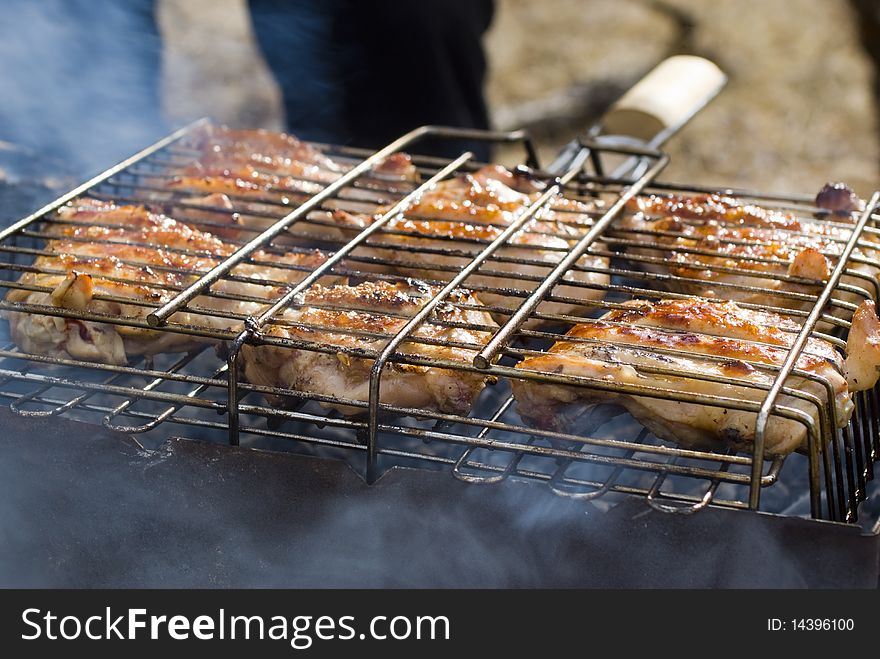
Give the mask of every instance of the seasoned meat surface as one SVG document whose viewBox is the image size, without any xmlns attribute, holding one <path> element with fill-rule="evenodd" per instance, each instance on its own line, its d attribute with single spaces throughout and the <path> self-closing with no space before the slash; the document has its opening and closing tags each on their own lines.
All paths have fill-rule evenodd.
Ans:
<svg viewBox="0 0 880 659">
<path fill-rule="evenodd" d="M 571 375 L 628 386 L 653 388 L 685 398 L 691 394 L 724 397 L 740 401 L 762 402 L 800 327 L 790 319 L 771 313 L 744 309 L 734 302 L 718 303 L 692 298 L 653 302 L 634 300 L 606 313 L 597 321 L 576 325 L 544 354 L 525 358 L 516 368 L 532 372 Z M 719 405 L 651 397 L 648 390 L 612 391 L 524 379 L 512 381 L 521 418 L 536 426 L 563 432 L 578 433 L 578 420 L 593 404 L 605 402 L 620 404 L 660 438 L 698 447 L 748 449 L 754 440 L 756 413 Z M 874 385 L 866 376 L 857 379 L 856 364 L 875 381 L 880 358 L 877 354 L 877 319 L 868 302 L 852 331 L 874 336 L 875 349 L 866 351 L 859 341 L 850 342 L 847 362 L 828 341 L 812 337 L 797 361 L 795 373 L 790 376 L 785 386 L 828 401 L 826 382 L 833 392 L 832 402 L 838 425 L 845 425 L 853 410 L 851 391 Z M 773 415 L 767 427 L 765 445 L 768 455 L 786 454 L 805 445 L 807 434 L 803 423 Z M 799 410 L 819 424 L 818 408 L 809 401 L 783 393 L 777 404 Z"/>
<path fill-rule="evenodd" d="M 371 239 L 372 254 L 390 265 L 390 269 L 414 276 L 446 282 L 512 224 L 522 217 L 541 194 L 542 185 L 497 166 L 487 166 L 475 172 L 443 181 L 426 192 L 399 215 L 390 219 L 381 232 Z M 514 310 L 537 284 L 535 279 L 544 277 L 572 246 L 593 224 L 593 215 L 601 206 L 601 202 L 587 203 L 558 196 L 540 211 L 488 262 L 465 282 L 470 286 L 519 290 L 520 295 L 503 291 L 479 291 L 480 298 L 488 305 Z M 562 284 L 553 293 L 581 300 L 595 300 L 603 296 L 598 287 L 609 283 L 607 258 L 588 254 L 579 261 L 578 266 L 599 271 L 574 270 L 566 276 L 566 280 L 589 285 L 578 287 Z M 337 212 L 334 219 L 342 226 L 367 226 L 387 209 L 381 208 L 374 217 Z M 584 308 L 577 303 L 547 302 L 540 306 L 540 312 L 559 314 L 582 312 Z M 506 316 L 500 311 L 499 320 Z"/>
<path fill-rule="evenodd" d="M 185 138 L 183 146 L 196 152 L 192 164 L 177 171 L 176 175 L 164 181 L 164 188 L 181 196 L 193 193 L 193 197 L 183 197 L 185 204 L 212 208 L 214 204 L 198 200 L 198 195 L 224 195 L 228 200 L 224 207 L 234 210 L 242 227 L 263 230 L 350 170 L 351 164 L 335 161 L 317 148 L 290 135 L 260 130 L 240 130 L 214 126 L 208 126 Z M 419 173 L 408 154 L 395 153 L 376 164 L 369 173 L 361 176 L 357 187 L 351 186 L 340 192 L 338 198 L 325 201 L 326 208 L 347 208 L 354 210 L 373 207 L 391 191 L 405 193 L 419 180 Z M 354 234 L 335 227 L 312 223 L 300 223 L 307 225 L 297 233 L 305 233 L 309 240 L 349 240 Z M 303 243 L 304 239 L 288 238 L 288 242 Z"/>
<path fill-rule="evenodd" d="M 636 197 L 616 226 L 626 231 L 625 237 L 637 243 L 628 252 L 654 260 L 638 264 L 649 271 L 673 275 L 685 279 L 667 283 L 670 289 L 691 294 L 786 308 L 809 308 L 811 301 L 784 293 L 818 294 L 822 282 L 826 282 L 851 233 L 851 214 L 834 215 L 832 221 L 801 218 L 789 213 L 762 207 L 730 196 L 712 195 L 656 195 Z M 851 263 L 851 269 L 873 279 L 880 271 L 875 265 Z M 857 277 L 846 276 L 843 282 L 871 288 L 869 284 Z M 877 252 L 868 248 L 859 248 L 857 255 L 877 257 Z M 874 234 L 865 233 L 862 240 L 877 242 Z M 854 297 L 841 292 L 837 297 L 854 302 Z M 783 276 L 811 281 L 785 280 Z"/>
<path fill-rule="evenodd" d="M 286 311 L 278 322 L 267 327 L 264 335 L 339 349 L 330 353 L 274 345 L 244 346 L 241 353 L 245 376 L 253 383 L 365 402 L 369 400 L 368 385 L 373 358 L 353 356 L 352 351 L 380 352 L 387 343 L 440 289 L 412 280 L 407 283 L 368 281 L 355 286 L 312 286 L 298 301 L 297 307 Z M 477 372 L 411 364 L 390 363 L 382 377 L 381 402 L 395 406 L 466 415 L 485 383 L 486 377 Z M 477 349 L 485 342 L 495 324 L 489 314 L 479 309 L 461 308 L 465 305 L 480 305 L 479 299 L 468 291 L 458 290 L 453 292 L 428 321 L 414 331 L 415 340 L 402 345 L 399 352 L 469 366 Z M 364 413 L 366 408 L 330 402 L 322 404 L 348 414 Z M 284 402 L 283 398 L 270 396 L 271 402 Z"/>
<path fill-rule="evenodd" d="M 227 163 L 251 164 L 260 168 L 282 174 L 302 173 L 306 171 L 315 172 L 342 172 L 342 167 L 313 146 L 289 134 L 259 129 L 233 129 L 225 126 L 207 125 L 185 137 L 180 143 L 183 147 L 195 150 L 202 160 Z"/>
<path fill-rule="evenodd" d="M 200 192 L 229 194 L 256 198 L 281 202 L 292 194 L 296 198 L 305 198 L 320 191 L 325 186 L 287 174 L 265 173 L 248 164 L 231 164 L 227 166 L 207 166 L 200 163 L 186 168 L 183 173 L 170 180 L 168 184 L 169 189 L 181 188 Z"/>
<path fill-rule="evenodd" d="M 37 257 L 33 272 L 24 273 L 18 283 L 41 290 L 14 289 L 7 294 L 8 301 L 65 308 L 144 322 L 149 312 L 166 301 L 233 252 L 236 246 L 164 215 L 153 213 L 141 206 L 121 206 L 87 199 L 71 203 L 58 211 L 60 221 L 46 225 L 45 232 L 54 238 L 44 248 L 50 254 Z M 9 312 L 13 340 L 23 351 L 120 365 L 133 355 L 186 351 L 206 339 L 168 330 L 157 330 L 25 313 Z M 238 280 L 222 280 L 212 291 L 241 298 L 202 296 L 193 301 L 188 310 L 177 313 L 170 319 L 175 323 L 213 329 L 231 329 L 241 325 L 241 317 L 259 312 L 281 293 L 287 284 L 297 282 L 327 258 L 319 252 L 278 254 L 258 251 L 249 263 L 237 266 L 232 273 Z"/>
</svg>

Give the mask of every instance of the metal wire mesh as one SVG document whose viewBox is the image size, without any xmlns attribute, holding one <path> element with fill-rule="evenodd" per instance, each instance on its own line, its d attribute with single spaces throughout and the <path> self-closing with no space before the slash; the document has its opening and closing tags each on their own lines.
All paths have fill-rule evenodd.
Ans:
<svg viewBox="0 0 880 659">
<path fill-rule="evenodd" d="M 54 289 L 39 276 L 65 274 L 52 265 L 54 240 L 80 245 L 156 250 L 161 246 L 112 233 L 121 226 L 93 217 L 91 233 L 77 232 L 78 221 L 58 211 L 70 200 L 83 198 L 144 206 L 221 239 L 222 249 L 161 245 L 167 256 L 160 294 L 147 298 L 99 293 L 93 299 L 125 307 L 121 315 L 6 298 L 3 310 L 57 318 L 59 322 L 98 321 L 160 337 L 175 336 L 188 350 L 105 365 L 63 355 L 29 354 L 10 342 L 0 350 L 0 393 L 21 416 L 63 414 L 160 441 L 170 434 L 317 453 L 347 460 L 373 480 L 392 464 L 448 469 L 458 478 L 475 483 L 511 477 L 544 481 L 559 494 L 598 501 L 620 494 L 642 494 L 657 509 L 689 513 L 710 505 L 784 512 L 792 496 L 807 492 L 812 516 L 853 522 L 880 447 L 877 390 L 859 392 L 850 422 L 839 420 L 829 379 L 800 369 L 797 360 L 815 337 L 841 349 L 859 301 L 878 298 L 876 197 L 862 213 L 845 218 L 819 214 L 808 199 L 732 191 L 739 198 L 798 220 L 782 231 L 794 241 L 823 226 L 824 254 L 833 269 L 824 283 L 788 273 L 789 259 L 765 255 L 763 238 L 733 234 L 719 244 L 694 237 L 703 220 L 689 217 L 668 230 L 626 225 L 627 207 L 651 194 L 696 196 L 717 191 L 653 183 L 666 158 L 655 151 L 590 142 L 587 163 L 580 159 L 563 172 L 527 171 L 536 192 L 512 220 L 481 223 L 482 232 L 437 230 L 438 216 L 411 211 L 420 198 L 438 183 L 481 169 L 469 153 L 451 161 L 415 157 L 402 175 L 383 166 L 426 136 L 521 141 L 534 166 L 533 151 L 523 135 L 422 128 L 375 153 L 316 144 L 318 165 L 296 169 L 296 162 L 238 161 L 240 169 L 205 164 L 206 150 L 194 138 L 207 128 L 201 123 L 174 134 L 0 233 L 2 285 L 10 291 L 50 295 Z M 570 326 L 596 324 L 600 316 L 633 300 L 687 299 L 696 294 L 717 300 L 736 299 L 746 309 L 768 309 L 796 323 L 785 363 L 752 365 L 768 376 L 760 382 L 728 381 L 675 368 L 641 367 L 644 372 L 752 390 L 750 397 L 703 393 L 515 368 L 524 359 L 543 354 Z M 794 421 L 806 428 L 805 454 L 754 460 L 750 452 L 677 446 L 661 440 L 613 403 L 589 406 L 574 427 L 559 432 L 525 423 L 511 394 L 511 382 L 524 380 L 597 392 L 708 405 Z M 368 397 L 259 384 L 241 379 L 242 350 L 269 347 L 367 364 Z M 416 278 L 430 291 L 415 311 L 372 313 L 395 321 L 380 331 L 303 322 L 293 312 L 323 307 L 309 292 L 342 281 L 409 285 Z M 464 413 L 394 405 L 382 392 L 390 373 L 407 365 L 488 383 Z M 644 173 L 636 179 L 607 178 L 614 161 L 636 161 Z M 820 393 L 790 387 L 794 376 L 817 386 Z M 327 339 L 328 334 L 366 339 L 357 346 Z M 468 312 L 490 312 L 494 320 L 474 322 Z M 794 486 L 773 487 L 788 473 L 795 474 Z M 451 320 L 439 311 L 452 308 L 466 314 Z M 644 348 L 657 354 L 675 355 L 675 349 Z M 120 259 L 121 266 L 141 267 L 141 261 Z M 456 294 L 462 287 L 485 302 Z M 210 196 L 222 181 L 225 198 Z M 370 315 L 367 307 L 340 310 Z M 442 218 L 453 227 L 469 220 Z M 402 213 L 422 230 L 400 221 Z"/>
</svg>

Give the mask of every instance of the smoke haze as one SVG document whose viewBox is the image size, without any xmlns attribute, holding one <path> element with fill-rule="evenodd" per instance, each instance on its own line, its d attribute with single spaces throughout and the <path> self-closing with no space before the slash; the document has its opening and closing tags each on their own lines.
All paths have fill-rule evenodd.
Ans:
<svg viewBox="0 0 880 659">
<path fill-rule="evenodd" d="M 153 0 L 37 0 L 4 0 L 0 39 L 0 139 L 63 160 L 72 172 L 81 173 L 95 171 L 121 159 L 155 140 L 167 130 L 161 116 L 159 99 L 160 41 L 153 14 Z"/>
</svg>

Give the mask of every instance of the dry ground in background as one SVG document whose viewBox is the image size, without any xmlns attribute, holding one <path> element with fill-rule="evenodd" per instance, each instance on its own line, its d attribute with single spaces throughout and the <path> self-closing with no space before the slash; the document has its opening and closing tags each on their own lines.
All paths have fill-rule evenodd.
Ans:
<svg viewBox="0 0 880 659">
<path fill-rule="evenodd" d="M 674 158 L 663 179 L 780 191 L 812 192 L 828 179 L 848 180 L 863 195 L 879 186 L 880 143 L 871 88 L 871 66 L 858 43 L 855 19 L 846 0 L 541 0 L 499 0 L 495 23 L 487 41 L 491 70 L 488 91 L 495 123 L 509 128 L 511 123 L 534 120 L 536 111 L 559 115 L 539 135 L 548 152 L 568 139 L 602 105 L 666 54 L 688 52 L 712 57 L 731 78 L 727 89 L 666 147 Z M 168 45 L 166 107 L 177 121 L 207 113 L 227 122 L 274 127 L 279 125 L 278 95 L 252 43 L 243 0 L 161 0 L 160 16 Z"/>
</svg>

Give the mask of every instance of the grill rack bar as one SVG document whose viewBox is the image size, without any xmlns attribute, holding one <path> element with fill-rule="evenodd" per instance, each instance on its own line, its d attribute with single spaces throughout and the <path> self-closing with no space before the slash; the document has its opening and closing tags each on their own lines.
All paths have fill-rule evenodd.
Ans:
<svg viewBox="0 0 880 659">
<path fill-rule="evenodd" d="M 197 295 L 204 291 L 252 253 L 275 238 L 325 200 L 330 198 L 389 156 L 394 154 L 428 136 L 462 138 L 472 138 L 478 135 L 486 140 L 486 134 L 478 131 L 461 130 L 429 126 L 424 126 L 415 129 L 364 159 L 336 180 L 330 183 L 322 190 L 311 196 L 301 205 L 243 246 L 212 270 L 200 277 L 198 281 L 147 317 L 152 326 L 157 327 L 165 324 L 171 315 L 182 308 Z M 511 139 L 518 134 L 502 134 L 504 139 Z"/>
<path fill-rule="evenodd" d="M 843 479 L 841 478 L 840 461 L 839 456 L 832 458 L 831 453 L 826 451 L 823 455 L 826 456 L 825 470 L 826 472 L 826 489 L 834 485 L 838 491 L 837 495 L 828 494 L 826 497 L 829 502 L 829 516 L 840 518 L 841 514 L 840 512 L 839 503 L 842 499 L 843 495 L 847 495 L 851 499 L 853 499 L 853 491 L 856 499 L 864 489 L 864 487 L 853 488 L 852 483 L 858 482 L 860 483 L 873 475 L 871 462 L 876 459 L 877 449 L 876 451 L 877 425 L 870 417 L 871 405 L 876 411 L 876 392 L 868 392 L 864 396 L 860 395 L 857 398 L 860 408 L 864 408 L 868 412 L 862 412 L 861 415 L 868 415 L 864 423 L 860 423 L 860 418 L 856 418 L 852 427 L 845 431 L 850 434 L 855 438 L 860 436 L 861 442 L 856 442 L 856 446 L 863 446 L 863 460 L 864 464 L 861 468 L 856 464 L 857 460 L 851 465 L 848 464 L 846 470 L 846 477 L 851 479 L 851 483 L 848 488 L 849 494 L 843 490 Z M 648 488 L 648 494 L 652 495 L 649 499 L 653 501 L 652 505 L 661 499 L 666 500 L 687 502 L 698 505 L 703 501 L 704 496 L 708 497 L 707 501 L 717 503 L 724 499 L 716 499 L 714 492 L 717 486 L 710 487 L 711 493 L 707 490 L 707 494 L 703 496 L 675 492 L 668 495 L 660 490 L 665 483 L 661 481 Z M 377 446 L 377 454 L 385 456 L 393 456 L 398 455 L 412 457 L 407 451 L 385 446 Z M 38 312 L 38 305 L 25 306 L 9 304 L 4 302 L 1 306 L 6 309 L 20 311 L 28 311 L 34 313 Z M 587 178 L 581 186 L 585 193 L 589 195 L 589 186 L 599 187 L 603 184 L 599 177 L 594 176 Z M 182 330 L 191 332 L 195 335 L 199 335 L 202 329 L 197 327 L 187 328 L 181 328 L 178 324 L 170 323 L 162 331 L 180 331 Z M 536 478 L 544 479 L 544 476 L 537 476 L 538 472 L 531 468 L 524 468 L 520 469 L 518 465 L 515 469 L 509 470 L 511 474 L 522 476 L 522 474 L 531 474 Z M 612 460 L 610 464 L 615 465 L 611 472 L 616 473 L 615 478 L 626 475 L 628 467 L 621 466 L 629 463 L 623 462 L 619 463 Z M 405 354 L 389 355 L 389 362 L 394 361 L 399 361 L 402 363 L 417 363 L 418 361 Z M 382 424 L 377 424 L 379 429 L 383 432 L 394 432 L 399 429 L 405 429 L 405 426 L 388 425 L 386 422 Z M 172 395 L 162 400 L 173 401 L 178 401 L 173 404 L 180 403 L 180 409 L 191 405 L 193 398 L 191 397 L 184 400 L 179 400 Z M 123 408 L 122 412 L 128 415 L 135 414 L 144 414 L 128 408 L 134 407 L 137 396 L 135 395 L 128 407 Z M 625 268 L 624 270 L 629 273 L 637 280 L 645 280 L 644 274 L 632 268 Z M 775 476 L 771 477 L 762 474 L 761 481 L 761 486 L 765 487 L 775 482 Z M 478 442 L 471 444 L 464 443 L 465 451 L 483 450 Z M 389 406 L 380 403 L 377 407 L 377 412 L 388 413 L 393 413 L 394 410 Z M 485 474 L 498 473 L 496 466 L 486 463 L 483 468 Z M 838 325 L 845 328 L 848 324 L 846 320 L 841 320 L 825 314 L 822 320 L 838 320 Z M 844 300 L 834 298 L 830 301 L 845 310 L 849 304 Z M 28 403 L 43 398 L 47 390 L 42 393 L 35 394 L 23 402 Z M 529 330 L 523 330 L 515 332 L 517 340 L 529 337 Z M 259 411 L 258 407 L 243 405 L 244 414 L 249 414 L 255 411 Z M 659 454 L 664 454 L 670 456 L 670 459 L 674 459 L 674 453 L 664 451 L 669 447 L 658 447 Z M 73 403 L 70 407 L 77 407 L 81 404 L 85 406 L 93 405 L 86 398 L 77 403 Z M 229 338 L 229 332 L 214 332 L 215 338 Z M 252 392 L 258 392 L 259 390 L 253 387 L 247 385 L 243 385 L 245 395 L 248 395 L 248 391 Z M 360 259 L 359 263 L 367 263 L 370 259 L 364 260 L 364 257 L 354 254 L 349 257 L 355 260 Z M 101 183 L 104 189 L 106 188 L 113 176 L 111 175 L 102 179 Z M 588 481 L 599 484 L 596 486 L 602 489 L 602 484 L 614 481 L 614 479 L 605 479 L 601 481 Z M 436 437 L 436 441 L 451 441 L 451 437 L 445 437 L 442 433 Z M 742 501 L 731 500 L 730 503 L 733 507 L 744 507 Z M 616 178 L 613 184 L 625 187 L 627 182 Z M 488 436 L 488 432 L 489 426 L 484 425 L 480 431 L 484 437 Z M 66 312 L 56 312 L 57 317 L 76 317 L 75 315 L 71 316 Z M 563 452 L 555 456 L 565 458 L 570 457 L 574 460 L 578 459 L 576 455 L 568 456 Z M 612 264 L 608 269 L 609 274 L 621 270 Z M 549 295 L 545 298 L 548 300 L 565 299 L 561 296 Z M 173 421 L 177 415 L 177 411 L 169 414 L 166 420 Z M 446 423 L 461 423 L 465 419 L 454 419 L 443 422 Z M 557 449 L 550 447 L 545 453 L 552 455 L 556 454 Z M 839 505 L 831 506 L 830 502 L 833 496 L 836 496 Z M 581 478 L 575 478 L 568 481 L 574 483 L 579 482 L 588 482 Z M 651 189 L 665 189 L 663 184 L 656 185 L 652 184 Z M 863 296 L 868 291 L 855 291 L 851 289 L 848 291 L 852 293 L 857 293 Z M 783 203 L 790 203 L 790 197 L 779 197 Z M 871 226 L 864 229 L 867 233 L 876 231 L 875 227 Z M 497 276 L 502 277 L 509 276 L 509 274 L 499 270 Z M 628 488 L 641 493 L 645 495 L 645 489 L 633 488 Z M 576 287 L 580 285 L 575 282 L 570 282 L 566 280 L 566 286 L 571 285 Z M 27 231 L 19 231 L 18 234 L 24 237 L 29 237 Z M 760 461 L 754 461 L 745 457 L 745 461 L 753 465 Z M 518 455 L 514 449 L 514 445 L 510 445 L 511 455 Z M 606 491 L 623 491 L 619 488 L 605 488 Z M 621 259 L 626 259 L 629 255 L 622 254 L 614 258 Z M 261 342 L 269 339 L 257 336 L 256 341 Z M 471 460 L 467 459 L 461 464 L 476 464 Z M 168 379 L 157 375 L 156 381 L 161 380 L 164 382 Z M 19 359 L 23 355 L 14 351 L 10 351 L 11 354 L 15 354 Z M 870 217 L 871 221 L 875 223 L 876 219 L 871 213 L 867 213 Z M 719 455 L 706 453 L 707 457 L 713 457 L 717 459 Z M 222 295 L 212 291 L 209 296 L 214 297 Z M 872 247 L 862 242 L 858 243 L 860 247 Z M 554 475 L 549 475 L 548 482 L 553 483 Z M 479 252 L 466 254 L 468 255 L 463 258 L 472 257 L 474 253 L 478 256 Z M 837 472 L 837 476 L 828 477 L 835 469 Z M 531 293 L 527 290 L 522 292 L 525 292 L 526 300 Z M 791 316 L 798 316 L 798 312 L 790 311 Z M 603 287 L 603 290 L 612 290 L 613 286 Z M 145 372 L 134 368 L 134 372 L 139 374 Z M 31 238 L 38 238 L 40 234 L 36 232 Z M 507 401 L 508 409 L 512 406 L 508 397 Z M 41 361 L 32 356 L 28 358 L 34 361 Z M 150 429 L 154 427 L 149 424 L 141 424 L 146 426 Z M 457 459 L 450 462 L 446 464 L 454 465 Z M 733 480 L 742 481 L 741 475 Z M 516 353 L 508 351 L 504 354 L 511 355 Z M 95 315 L 91 318 L 97 320 L 101 318 Z M 710 485 L 716 482 L 710 478 L 709 481 Z M 444 267 L 450 271 L 454 271 L 454 268 Z M 218 410 L 227 406 L 219 405 Z M 420 251 L 416 249 L 412 252 L 416 254 Z M 544 314 L 544 316 L 552 317 L 552 314 Z M 117 318 L 117 324 L 128 324 L 127 322 L 119 323 Z M 142 326 L 145 324 L 140 323 L 133 326 Z M 162 383 L 156 385 L 157 388 L 161 388 Z M 595 308 L 601 308 L 603 305 L 596 305 Z M 198 225 L 199 221 L 194 221 L 193 224 Z M 399 246 L 394 245 L 393 248 L 397 250 Z M 577 270 L 576 264 L 571 270 Z M 858 474 L 853 474 L 853 470 L 857 470 Z M 603 189 L 599 192 L 607 192 L 608 190 Z M 5 243 L 0 242 L 0 249 Z M 502 262 L 506 257 L 500 256 Z M 838 511 L 832 513 L 831 509 L 835 509 Z M 540 437 L 542 433 L 534 433 Z M 445 161 L 440 161 L 444 164 L 449 164 Z M 112 197 L 112 194 L 102 193 Z M 58 207 L 62 204 L 59 203 L 54 206 Z M 722 465 L 728 464 L 722 460 Z M 482 286 L 478 285 L 473 288 L 479 288 Z M 543 314 L 536 314 L 538 318 Z M 854 456 L 858 458 L 858 451 Z M 83 315 L 84 318 L 88 318 L 88 315 Z M 589 320 L 587 317 L 580 320 Z M 723 470 L 729 469 L 729 467 L 724 467 Z M 343 248 L 346 243 L 341 243 Z M 857 274 L 846 271 L 849 274 Z M 46 314 L 45 309 L 41 313 Z M 4 358 L 8 355 L 0 355 Z M 270 408 L 269 413 L 274 412 Z M 835 450 L 837 446 L 835 442 L 834 446 Z M 519 461 L 523 454 L 520 454 Z M 374 273 L 368 273 L 372 276 Z M 819 411 L 821 417 L 821 408 Z M 26 224 L 30 225 L 31 221 Z M 52 363 L 51 360 L 47 363 Z M 494 261 L 498 259 L 491 259 Z"/>
<path fill-rule="evenodd" d="M 242 333 L 233 342 L 227 361 L 228 385 L 228 409 L 231 420 L 238 418 L 238 391 L 239 353 L 244 343 L 257 335 L 264 324 L 292 302 L 296 296 L 305 290 L 333 265 L 368 239 L 401 211 L 409 201 L 414 199 L 422 192 L 446 177 L 473 157 L 472 153 L 466 152 L 442 169 L 420 186 L 404 197 L 373 224 L 341 248 L 335 255 L 297 285 L 293 287 L 268 309 L 246 326 Z M 233 445 L 239 445 L 239 423 L 231 421 L 229 427 L 229 442 Z"/>
<path fill-rule="evenodd" d="M 202 390 L 208 386 L 223 387 L 225 381 L 218 378 L 219 372 L 210 378 L 186 375 L 175 375 L 172 370 L 167 372 L 143 370 L 130 367 L 102 365 L 95 365 L 96 369 L 117 374 L 131 374 L 144 375 L 149 377 L 162 376 L 166 379 L 196 385 L 196 390 Z M 700 458 L 711 457 L 717 460 L 723 460 L 722 456 L 682 448 L 642 446 L 641 451 L 653 451 L 660 455 L 669 455 Z M 603 442 L 579 438 L 578 436 L 543 430 L 531 430 L 533 436 L 550 438 L 561 441 L 574 441 L 578 440 L 611 446 L 617 445 L 626 446 L 626 442 L 615 441 Z M 120 390 L 108 388 L 105 383 L 70 383 L 65 380 L 46 378 L 42 381 L 73 387 L 85 388 L 90 391 L 106 393 Z M 159 400 L 181 406 L 192 403 L 193 391 L 186 394 L 163 394 Z M 518 427 L 496 422 L 483 422 L 479 420 L 469 421 L 484 430 L 492 428 L 511 431 Z M 75 365 L 80 362 L 43 356 L 28 356 L 31 360 L 46 363 L 64 365 L 68 364 Z M 286 390 L 254 385 L 241 385 L 253 391 L 282 394 Z M 0 358 L 22 358 L 21 353 L 15 351 L 10 346 L 0 352 Z M 733 455 L 725 460 L 731 464 L 748 465 L 750 460 L 742 456 Z M 404 413 L 412 410 L 383 405 L 387 411 Z M 5 371 L 3 380 L 16 379 L 20 375 L 12 371 Z M 200 406 L 213 408 L 221 411 L 220 407 L 210 401 L 204 400 Z M 365 422 L 354 423 L 346 422 L 351 427 L 365 427 Z M 178 360 L 177 365 L 190 361 L 190 355 Z M 455 416 L 445 415 L 446 420 L 455 420 Z M 357 405 L 358 401 L 344 401 L 348 404 Z M 512 401 L 508 399 L 504 405 L 509 406 Z M 22 374 L 21 379 L 32 379 Z"/>
<path fill-rule="evenodd" d="M 245 432 L 272 436 L 281 435 L 294 440 L 328 446 L 338 446 L 363 452 L 367 447 L 363 444 L 353 444 L 334 442 L 309 436 L 297 435 L 255 427 L 242 427 Z M 419 459 L 451 465 L 459 460 L 441 456 L 428 456 L 418 453 L 385 447 L 380 449 L 381 455 Z M 196 427 L 210 427 L 218 430 L 226 427 L 225 422 L 209 421 L 199 418 L 179 418 L 171 416 L 169 422 Z M 516 468 L 510 475 L 549 481 L 553 476 L 527 469 Z M 468 466 L 489 472 L 497 472 L 503 470 L 496 465 L 469 458 Z M 691 473 L 687 470 L 673 469 L 674 465 L 654 463 L 651 470 L 657 473 Z M 96 411 L 105 416 L 113 413 L 113 408 L 84 402 L 83 407 Z M 564 484 L 576 487 L 584 485 L 596 486 L 595 482 L 591 483 L 575 478 L 565 478 Z M 134 411 L 129 414 L 145 419 L 152 419 L 151 414 L 139 411 Z M 645 469 L 647 464 L 632 459 L 631 466 L 637 469 Z M 5 391 L 0 391 L 0 395 L 14 400 L 21 396 Z M 45 399 L 47 403 L 58 406 L 63 405 L 63 401 L 56 399 Z M 771 484 L 775 478 L 773 474 L 763 478 Z M 538 455 L 547 455 L 548 449 L 534 451 Z M 774 464 L 769 471 L 778 473 L 778 465 Z M 744 482 L 743 476 L 729 482 Z M 639 491 L 629 487 L 625 492 L 634 493 Z M 392 430 L 395 428 L 383 426 L 382 430 Z M 579 491 L 576 495 L 566 494 L 581 499 Z M 517 459 L 521 459 L 523 455 L 517 454 Z M 690 496 L 682 500 L 693 500 Z M 696 470 L 697 475 L 704 473 Z M 625 491 L 617 488 L 613 491 Z M 615 463 L 615 468 L 622 466 Z M 737 507 L 744 507 L 743 503 Z"/>
<path fill-rule="evenodd" d="M 423 193 L 439 182 L 446 178 L 473 157 L 472 152 L 466 152 L 454 160 L 405 196 L 361 233 L 338 250 L 323 264 L 314 270 L 310 275 L 293 287 L 256 319 L 256 328 L 258 329 L 291 303 L 296 297 L 314 283 L 334 265 L 386 225 L 388 221 L 401 214 L 405 207 Z"/>
<path fill-rule="evenodd" d="M 255 251 L 265 245 L 314 208 L 343 188 L 383 159 L 410 144 L 423 132 L 418 129 L 401 138 L 368 158 L 313 196 L 307 201 L 240 248 L 234 253 L 156 311 L 148 315 L 148 320 L 151 326 L 158 327 L 165 324 L 170 316 L 212 285 Z"/>
<path fill-rule="evenodd" d="M 547 275 L 541 283 L 494 335 L 487 344 L 474 358 L 474 365 L 485 370 L 496 358 L 500 349 L 536 310 L 539 304 L 596 241 L 623 209 L 628 201 L 636 195 L 665 168 L 669 161 L 669 157 L 662 153 L 659 157 L 646 149 L 641 153 L 636 149 L 632 155 L 647 157 L 653 155 L 657 160 L 624 194 L 619 197 L 607 212 L 577 243 L 569 252 Z M 585 144 L 592 152 L 598 146 L 594 143 Z"/>
<path fill-rule="evenodd" d="M 439 304 L 447 299 L 449 294 L 463 283 L 488 259 L 535 216 L 538 211 L 553 199 L 578 172 L 581 163 L 558 177 L 558 181 L 552 185 L 533 202 L 526 211 L 466 266 L 430 301 L 410 319 L 386 345 L 373 363 L 370 371 L 369 426 L 367 439 L 369 448 L 367 471 L 368 482 L 378 477 L 377 468 L 377 456 L 381 378 L 385 368 L 391 358 L 395 356 L 402 344 L 432 315 Z"/>
<path fill-rule="evenodd" d="M 844 304 L 837 301 L 834 301 L 833 304 Z M 784 293 L 783 293 L 778 293 L 776 294 L 785 295 Z M 858 273 L 851 273 L 855 275 Z M 825 319 L 828 320 L 834 320 L 832 319 Z M 405 247 L 402 247 L 402 249 L 405 249 Z M 759 274 L 758 276 L 760 276 Z"/>
<path fill-rule="evenodd" d="M 800 356 L 843 274 L 850 256 L 856 247 L 856 240 L 851 239 L 845 246 L 835 267 L 803 325 L 801 331 L 790 348 L 770 391 L 765 399 L 757 416 L 753 451 L 756 455 L 763 456 L 766 432 L 771 413 L 785 383 Z M 852 230 L 853 237 L 859 237 L 880 202 L 880 193 L 874 193 Z M 810 472 L 818 472 L 819 441 L 810 444 Z M 760 502 L 760 488 L 752 486 L 748 500 L 751 508 L 757 509 Z M 816 515 L 820 509 L 821 503 L 817 493 L 811 493 L 811 507 Z M 760 468 L 756 469 L 757 459 L 753 465 L 753 483 L 756 476 L 760 477 Z"/>
</svg>

